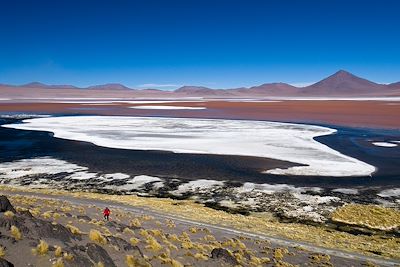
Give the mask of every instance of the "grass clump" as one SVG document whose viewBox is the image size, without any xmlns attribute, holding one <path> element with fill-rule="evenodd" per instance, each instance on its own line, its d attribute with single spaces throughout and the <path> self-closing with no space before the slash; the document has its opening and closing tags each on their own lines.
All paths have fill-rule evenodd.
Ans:
<svg viewBox="0 0 400 267">
<path fill-rule="evenodd" d="M 149 235 L 146 241 L 147 244 L 146 249 L 154 251 L 158 251 L 162 249 L 162 247 L 154 237 L 150 236 Z"/>
<path fill-rule="evenodd" d="M 0 247 L 0 258 L 4 258 L 5 254 L 5 247 L 1 246 Z"/>
<path fill-rule="evenodd" d="M 11 225 L 11 234 L 16 240 L 20 240 L 22 239 L 22 235 L 20 231 L 17 227 L 13 225 L 12 227 Z"/>
<path fill-rule="evenodd" d="M 54 267 L 64 267 L 64 264 L 62 259 L 60 258 L 58 259 L 56 259 L 58 260 L 51 265 Z"/>
<path fill-rule="evenodd" d="M 196 253 L 195 255 L 194 253 L 194 258 L 196 258 L 198 260 L 208 260 L 208 256 L 202 253 Z"/>
<path fill-rule="evenodd" d="M 55 252 L 55 257 L 62 257 L 62 248 L 59 246 L 55 246 L 55 250 L 54 254 Z"/>
<path fill-rule="evenodd" d="M 32 251 L 34 254 L 41 255 L 46 255 L 48 252 L 49 246 L 44 240 L 40 240 L 40 241 L 36 248 L 32 249 Z"/>
<path fill-rule="evenodd" d="M 150 264 L 143 259 L 138 259 L 136 258 L 132 255 L 126 255 L 125 260 L 127 266 L 130 267 L 151 267 L 151 264 Z"/>
<path fill-rule="evenodd" d="M 16 215 L 11 211 L 6 211 L 5 213 L 4 211 L 4 216 L 8 218 L 12 218 Z"/>
<path fill-rule="evenodd" d="M 332 213 L 331 218 L 333 221 L 338 222 L 370 228 L 371 229 L 387 231 L 393 230 L 400 227 L 400 211 L 390 208 L 388 208 L 376 205 L 350 204 L 337 209 Z"/>
<path fill-rule="evenodd" d="M 91 229 L 89 233 L 89 236 L 90 240 L 94 241 L 100 244 L 104 244 L 103 245 L 107 244 L 107 239 L 97 230 Z"/>
<path fill-rule="evenodd" d="M 132 220 L 130 224 L 132 227 L 141 227 L 141 221 L 140 223 L 139 219 L 136 218 Z"/>
<path fill-rule="evenodd" d="M 49 211 L 47 211 L 43 213 L 42 216 L 42 217 L 46 219 L 50 219 L 52 217 L 52 213 Z"/>
<path fill-rule="evenodd" d="M 140 240 L 134 237 L 130 238 L 130 243 L 133 245 L 137 245 L 140 241 Z"/>
<path fill-rule="evenodd" d="M 68 224 L 67 223 L 66 228 L 68 228 L 72 234 L 77 235 L 81 235 L 82 233 L 79 228 L 76 227 L 70 224 Z"/>
<path fill-rule="evenodd" d="M 63 254 L 63 258 L 69 261 L 73 259 L 73 255 L 69 253 L 65 252 Z"/>
<path fill-rule="evenodd" d="M 125 229 L 124 227 L 123 233 L 126 234 L 134 235 L 136 233 L 134 231 L 127 227 Z"/>
<path fill-rule="evenodd" d="M 280 261 L 282 261 L 284 257 L 284 255 L 288 253 L 288 250 L 285 248 L 276 248 L 274 251 L 273 257 L 274 255 L 275 260 Z"/>
</svg>

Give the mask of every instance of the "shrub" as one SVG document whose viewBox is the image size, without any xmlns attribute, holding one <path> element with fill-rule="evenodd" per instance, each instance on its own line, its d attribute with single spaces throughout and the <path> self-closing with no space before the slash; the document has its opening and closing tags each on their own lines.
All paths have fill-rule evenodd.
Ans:
<svg viewBox="0 0 400 267">
<path fill-rule="evenodd" d="M 5 255 L 5 248 L 2 246 L 0 246 L 0 258 L 3 258 Z"/>
<path fill-rule="evenodd" d="M 194 234 L 198 232 L 198 228 L 194 227 L 191 227 L 190 229 L 189 227 L 189 231 Z"/>
<path fill-rule="evenodd" d="M 69 261 L 73 259 L 73 255 L 69 253 L 65 252 L 64 251 L 63 257 L 64 259 L 69 260 Z"/>
<path fill-rule="evenodd" d="M 208 256 L 202 253 L 197 253 L 194 255 L 194 259 L 195 258 L 199 260 L 207 260 L 208 258 Z"/>
<path fill-rule="evenodd" d="M 4 211 L 4 216 L 8 218 L 10 218 L 14 217 L 14 213 L 11 211 L 6 211 L 5 213 Z"/>
<path fill-rule="evenodd" d="M 56 267 L 64 267 L 64 264 L 62 259 L 60 258 L 61 259 L 57 259 L 57 261 L 53 263 L 53 265 L 51 266 Z"/>
<path fill-rule="evenodd" d="M 22 235 L 20 231 L 17 227 L 13 225 L 12 227 L 11 225 L 11 234 L 16 240 L 20 240 L 22 239 Z"/>
<path fill-rule="evenodd" d="M 274 256 L 275 260 L 279 261 L 283 260 L 284 255 L 288 253 L 288 250 L 284 248 L 276 248 L 274 251 Z"/>
<path fill-rule="evenodd" d="M 42 255 L 46 255 L 48 251 L 49 247 L 49 246 L 44 240 L 40 240 L 40 242 L 37 246 L 36 249 L 32 249 L 32 252 L 35 254 Z"/>
<path fill-rule="evenodd" d="M 139 219 L 136 218 L 132 220 L 130 224 L 132 227 L 141 227 L 141 221 L 140 223 Z"/>
<path fill-rule="evenodd" d="M 130 243 L 133 245 L 137 245 L 140 241 L 140 240 L 134 237 L 130 238 Z"/>
<path fill-rule="evenodd" d="M 147 244 L 146 249 L 152 250 L 154 251 L 158 251 L 162 249 L 162 247 L 154 237 L 150 236 L 149 236 L 146 241 Z"/>
<path fill-rule="evenodd" d="M 52 213 L 49 211 L 47 211 L 43 213 L 42 216 L 42 217 L 46 219 L 50 219 L 52 217 Z"/>
<path fill-rule="evenodd" d="M 97 230 L 91 229 L 89 233 L 89 236 L 90 240 L 94 241 L 100 244 L 104 244 L 103 245 L 107 244 L 107 239 Z"/>
<path fill-rule="evenodd" d="M 129 234 L 134 235 L 135 234 L 134 231 L 129 228 L 125 227 L 127 228 L 124 228 L 123 233 L 125 234 Z"/>
<path fill-rule="evenodd" d="M 55 246 L 55 257 L 62 257 L 62 248 L 59 246 Z"/>
<path fill-rule="evenodd" d="M 172 267 L 184 267 L 184 265 L 178 261 L 173 259 L 172 259 L 170 264 L 171 264 Z"/>
<path fill-rule="evenodd" d="M 66 227 L 67 228 L 69 229 L 71 233 L 75 235 L 79 235 L 82 234 L 82 233 L 79 228 L 76 227 L 70 224 L 67 224 Z"/>
</svg>

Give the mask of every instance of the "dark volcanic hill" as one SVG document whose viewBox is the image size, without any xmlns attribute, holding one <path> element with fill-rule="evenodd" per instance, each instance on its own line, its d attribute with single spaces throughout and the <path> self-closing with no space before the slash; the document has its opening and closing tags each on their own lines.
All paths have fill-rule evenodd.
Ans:
<svg viewBox="0 0 400 267">
<path fill-rule="evenodd" d="M 305 95 L 318 96 L 358 96 L 375 94 L 378 95 L 385 92 L 386 86 L 381 84 L 378 84 L 356 76 L 344 70 L 340 70 L 334 74 L 316 83 L 309 86 L 303 88 L 301 94 Z"/>
<path fill-rule="evenodd" d="M 109 84 L 96 85 L 87 87 L 86 89 L 95 90 L 134 90 L 130 88 L 118 83 L 107 83 Z"/>
</svg>

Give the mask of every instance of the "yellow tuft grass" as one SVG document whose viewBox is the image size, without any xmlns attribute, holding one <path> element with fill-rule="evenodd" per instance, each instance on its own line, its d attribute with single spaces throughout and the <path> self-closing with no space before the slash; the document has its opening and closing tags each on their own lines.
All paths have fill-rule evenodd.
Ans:
<svg viewBox="0 0 400 267">
<path fill-rule="evenodd" d="M 130 243 L 133 245 L 137 245 L 140 241 L 140 240 L 134 237 L 130 238 Z"/>
<path fill-rule="evenodd" d="M 66 228 L 68 228 L 72 234 L 77 235 L 81 235 L 82 233 L 79 228 L 76 227 L 70 224 L 68 224 L 67 223 Z"/>
<path fill-rule="evenodd" d="M 103 226 L 102 229 L 105 236 L 112 236 L 113 234 L 112 233 L 107 227 Z"/>
<path fill-rule="evenodd" d="M 41 213 L 41 209 L 38 207 L 34 207 L 36 208 L 29 209 L 30 213 L 35 217 L 38 217 Z"/>
<path fill-rule="evenodd" d="M 188 229 L 190 230 L 189 231 L 194 234 L 198 232 L 199 229 L 196 227 L 192 227 Z"/>
<path fill-rule="evenodd" d="M 34 254 L 41 255 L 46 255 L 48 253 L 49 245 L 44 240 L 40 240 L 40 241 L 36 248 L 32 249 L 32 251 Z"/>
<path fill-rule="evenodd" d="M 8 218 L 12 218 L 16 215 L 11 211 L 6 211 L 5 213 L 4 211 L 4 216 Z"/>
<path fill-rule="evenodd" d="M 56 259 L 58 260 L 51 265 L 54 267 L 64 267 L 64 264 L 62 259 L 60 258 L 61 259 Z"/>
<path fill-rule="evenodd" d="M 103 245 L 107 244 L 107 239 L 97 230 L 91 229 L 89 233 L 89 236 L 90 240 L 94 241 L 100 244 L 104 244 Z"/>
<path fill-rule="evenodd" d="M 54 251 L 55 257 L 62 257 L 62 248 L 59 246 L 55 246 L 55 253 Z"/>
<path fill-rule="evenodd" d="M 47 211 L 43 213 L 42 216 L 42 217 L 46 219 L 50 219 L 52 217 L 52 213 L 49 211 Z"/>
<path fill-rule="evenodd" d="M 194 244 L 189 240 L 190 241 L 183 241 L 181 245 L 182 248 L 185 249 L 190 249 L 194 248 Z"/>
<path fill-rule="evenodd" d="M 94 267 L 104 267 L 105 265 L 101 262 L 99 262 L 95 264 Z"/>
<path fill-rule="evenodd" d="M 123 233 L 126 234 L 134 235 L 135 234 L 134 231 L 129 228 L 125 227 L 127 228 L 124 228 Z"/>
<path fill-rule="evenodd" d="M 175 228 L 176 226 L 174 222 L 172 220 L 168 219 L 166 221 L 166 225 L 170 228 Z"/>
<path fill-rule="evenodd" d="M 141 227 L 141 221 L 140 223 L 139 219 L 136 218 L 134 219 L 130 222 L 130 226 L 135 227 Z"/>
<path fill-rule="evenodd" d="M 198 259 L 199 260 L 208 260 L 208 256 L 202 253 L 196 253 L 195 255 L 194 253 L 194 258 Z"/>
<path fill-rule="evenodd" d="M 288 253 L 288 250 L 285 248 L 276 248 L 274 251 L 273 257 L 274 255 L 275 260 L 280 261 L 282 261 L 284 257 L 284 255 Z"/>
<path fill-rule="evenodd" d="M 164 234 L 162 230 L 160 229 L 154 229 L 147 231 L 152 235 L 156 237 L 160 237 L 165 235 Z"/>
<path fill-rule="evenodd" d="M 151 265 L 147 262 L 145 260 L 141 260 L 137 259 L 132 255 L 126 255 L 125 260 L 127 266 L 130 267 L 151 267 Z"/>
<path fill-rule="evenodd" d="M 184 265 L 178 261 L 174 259 L 172 259 L 170 263 L 171 267 L 184 267 Z"/>
<path fill-rule="evenodd" d="M 4 258 L 5 254 L 5 248 L 2 246 L 0 246 L 0 258 Z"/>
<path fill-rule="evenodd" d="M 146 249 L 154 251 L 158 251 L 162 249 L 162 247 L 154 237 L 150 236 L 148 236 L 147 240 L 146 238 L 146 242 L 148 245 L 147 244 Z"/>
<path fill-rule="evenodd" d="M 395 229 L 400 227 L 400 211 L 390 208 L 374 205 L 349 204 L 337 209 L 332 213 L 331 218 L 334 221 L 348 224 L 352 225 L 356 225 L 373 229 L 386 231 Z"/>
<path fill-rule="evenodd" d="M 22 235 L 20 231 L 17 227 L 13 225 L 12 227 L 11 225 L 11 234 L 16 240 L 20 240 L 22 239 Z"/>
<path fill-rule="evenodd" d="M 73 255 L 69 253 L 65 252 L 63 254 L 63 258 L 69 261 L 73 259 Z"/>
<path fill-rule="evenodd" d="M 140 235 L 146 238 L 150 236 L 149 232 L 147 230 L 143 229 L 142 228 L 139 232 Z"/>
</svg>

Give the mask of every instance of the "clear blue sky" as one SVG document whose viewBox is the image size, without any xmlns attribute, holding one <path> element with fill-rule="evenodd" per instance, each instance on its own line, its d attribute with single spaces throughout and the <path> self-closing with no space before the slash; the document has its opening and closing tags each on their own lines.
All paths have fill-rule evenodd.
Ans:
<svg viewBox="0 0 400 267">
<path fill-rule="evenodd" d="M 213 0 L 115 1 L 39 0 L 35 1 L 5 0 L 0 4 L 0 83 L 20 84 L 33 81 L 39 81 L 52 84 L 70 84 L 82 86 L 112 82 L 118 82 L 133 87 L 146 86 L 170 89 L 183 84 L 202 85 L 217 88 L 246 86 L 278 81 L 300 84 L 316 81 L 340 69 L 344 69 L 377 82 L 389 82 L 400 81 L 400 1 L 378 0 L 374 1 L 350 0 L 293 0 L 257 1 Z"/>
</svg>

